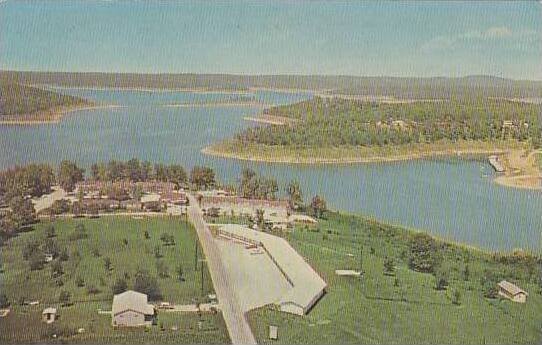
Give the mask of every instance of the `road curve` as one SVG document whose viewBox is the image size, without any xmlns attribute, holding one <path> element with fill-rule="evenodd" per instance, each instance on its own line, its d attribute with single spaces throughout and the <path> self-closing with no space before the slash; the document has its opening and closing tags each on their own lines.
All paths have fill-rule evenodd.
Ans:
<svg viewBox="0 0 542 345">
<path fill-rule="evenodd" d="M 191 194 L 187 194 L 189 199 L 188 216 L 190 220 L 196 229 L 202 248 L 206 258 L 214 288 L 218 298 L 222 312 L 231 340 L 233 344 L 257 344 L 256 340 L 252 332 L 245 315 L 240 306 L 236 293 L 232 290 L 229 281 L 227 272 L 224 268 L 220 255 L 220 252 L 215 243 L 211 233 L 203 218 L 203 214 L 195 197 Z"/>
</svg>

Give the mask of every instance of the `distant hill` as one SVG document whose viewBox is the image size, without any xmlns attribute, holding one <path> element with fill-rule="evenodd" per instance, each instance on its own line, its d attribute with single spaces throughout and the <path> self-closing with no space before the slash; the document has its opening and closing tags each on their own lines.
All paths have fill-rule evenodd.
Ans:
<svg viewBox="0 0 542 345">
<path fill-rule="evenodd" d="M 216 74 L 152 74 L 112 73 L 81 73 L 0 71 L 0 83 L 43 84 L 70 87 L 138 88 L 167 89 L 194 89 L 240 91 L 253 88 L 290 89 L 303 89 L 334 94 L 382 96 L 417 99 L 424 98 L 449 98 L 455 96 L 470 96 L 518 98 L 542 98 L 542 81 L 521 81 L 489 76 L 472 76 L 457 78 L 436 77 L 427 78 L 378 77 L 332 76 L 282 75 L 267 75 L 263 76 Z"/>
</svg>

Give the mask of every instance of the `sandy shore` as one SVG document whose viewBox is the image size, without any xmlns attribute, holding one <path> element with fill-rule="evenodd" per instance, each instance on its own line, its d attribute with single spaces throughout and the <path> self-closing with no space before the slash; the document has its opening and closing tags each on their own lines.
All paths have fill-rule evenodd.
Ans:
<svg viewBox="0 0 542 345">
<path fill-rule="evenodd" d="M 178 108 L 201 107 L 269 107 L 274 105 L 270 104 L 259 102 L 250 101 L 252 102 L 224 102 L 192 103 L 188 103 L 170 104 L 162 105 L 165 107 Z"/>
<path fill-rule="evenodd" d="M 315 165 L 322 164 L 346 164 L 369 163 L 382 163 L 403 161 L 436 157 L 450 157 L 481 156 L 493 154 L 503 154 L 508 151 L 505 149 L 462 149 L 456 150 L 452 149 L 421 152 L 417 152 L 402 154 L 376 155 L 361 155 L 356 157 L 350 156 L 345 156 L 338 158 L 324 157 L 315 157 L 299 155 L 297 156 L 279 156 L 267 157 L 258 156 L 242 153 L 226 152 L 217 148 L 217 145 L 206 147 L 200 151 L 204 154 L 224 158 L 236 159 L 238 160 L 259 162 Z"/>
<path fill-rule="evenodd" d="M 537 160 L 539 156 L 542 157 L 542 151 L 536 151 L 528 152 L 521 150 L 511 150 L 510 152 L 500 155 L 499 158 L 505 168 L 504 174 L 495 178 L 494 182 L 502 186 L 535 190 L 542 190 L 542 173 L 540 170 L 540 164 Z"/>
<path fill-rule="evenodd" d="M 28 125 L 51 124 L 60 122 L 63 116 L 70 113 L 79 111 L 104 109 L 119 108 L 125 107 L 127 106 L 115 105 L 89 105 L 84 105 L 65 107 L 59 107 L 44 111 L 41 111 L 33 114 L 17 115 L 9 115 L 5 117 L 12 117 L 9 119 L 4 119 L 0 120 L 0 125 Z"/>
<path fill-rule="evenodd" d="M 298 121 L 295 119 L 279 116 L 263 115 L 258 115 L 260 116 L 252 117 L 244 117 L 243 119 L 246 121 L 250 121 L 260 123 L 275 125 L 284 125 L 292 123 Z"/>
</svg>

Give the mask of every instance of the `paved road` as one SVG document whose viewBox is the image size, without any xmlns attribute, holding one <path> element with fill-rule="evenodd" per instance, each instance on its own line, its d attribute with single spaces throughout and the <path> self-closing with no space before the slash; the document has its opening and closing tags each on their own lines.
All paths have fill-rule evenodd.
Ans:
<svg viewBox="0 0 542 345">
<path fill-rule="evenodd" d="M 213 284 L 231 340 L 233 344 L 257 344 L 246 318 L 245 314 L 242 310 L 236 294 L 232 289 L 232 285 L 229 281 L 229 277 L 226 270 L 224 269 L 219 250 L 208 227 L 203 220 L 203 214 L 195 197 L 188 193 L 189 204 L 188 213 L 189 218 L 195 227 L 204 253 L 206 257 Z"/>
</svg>

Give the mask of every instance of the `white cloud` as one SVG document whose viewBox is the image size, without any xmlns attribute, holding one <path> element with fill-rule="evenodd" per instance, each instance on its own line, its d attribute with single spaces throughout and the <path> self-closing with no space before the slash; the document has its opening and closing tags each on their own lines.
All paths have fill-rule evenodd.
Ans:
<svg viewBox="0 0 542 345">
<path fill-rule="evenodd" d="M 508 27 L 504 26 L 496 26 L 480 31 L 471 31 L 460 34 L 445 36 L 437 36 L 421 45 L 421 49 L 424 51 L 445 50 L 455 48 L 464 44 L 480 44 L 487 41 L 512 40 L 527 42 L 533 42 L 542 36 L 534 30 L 526 30 L 514 31 Z"/>
</svg>

